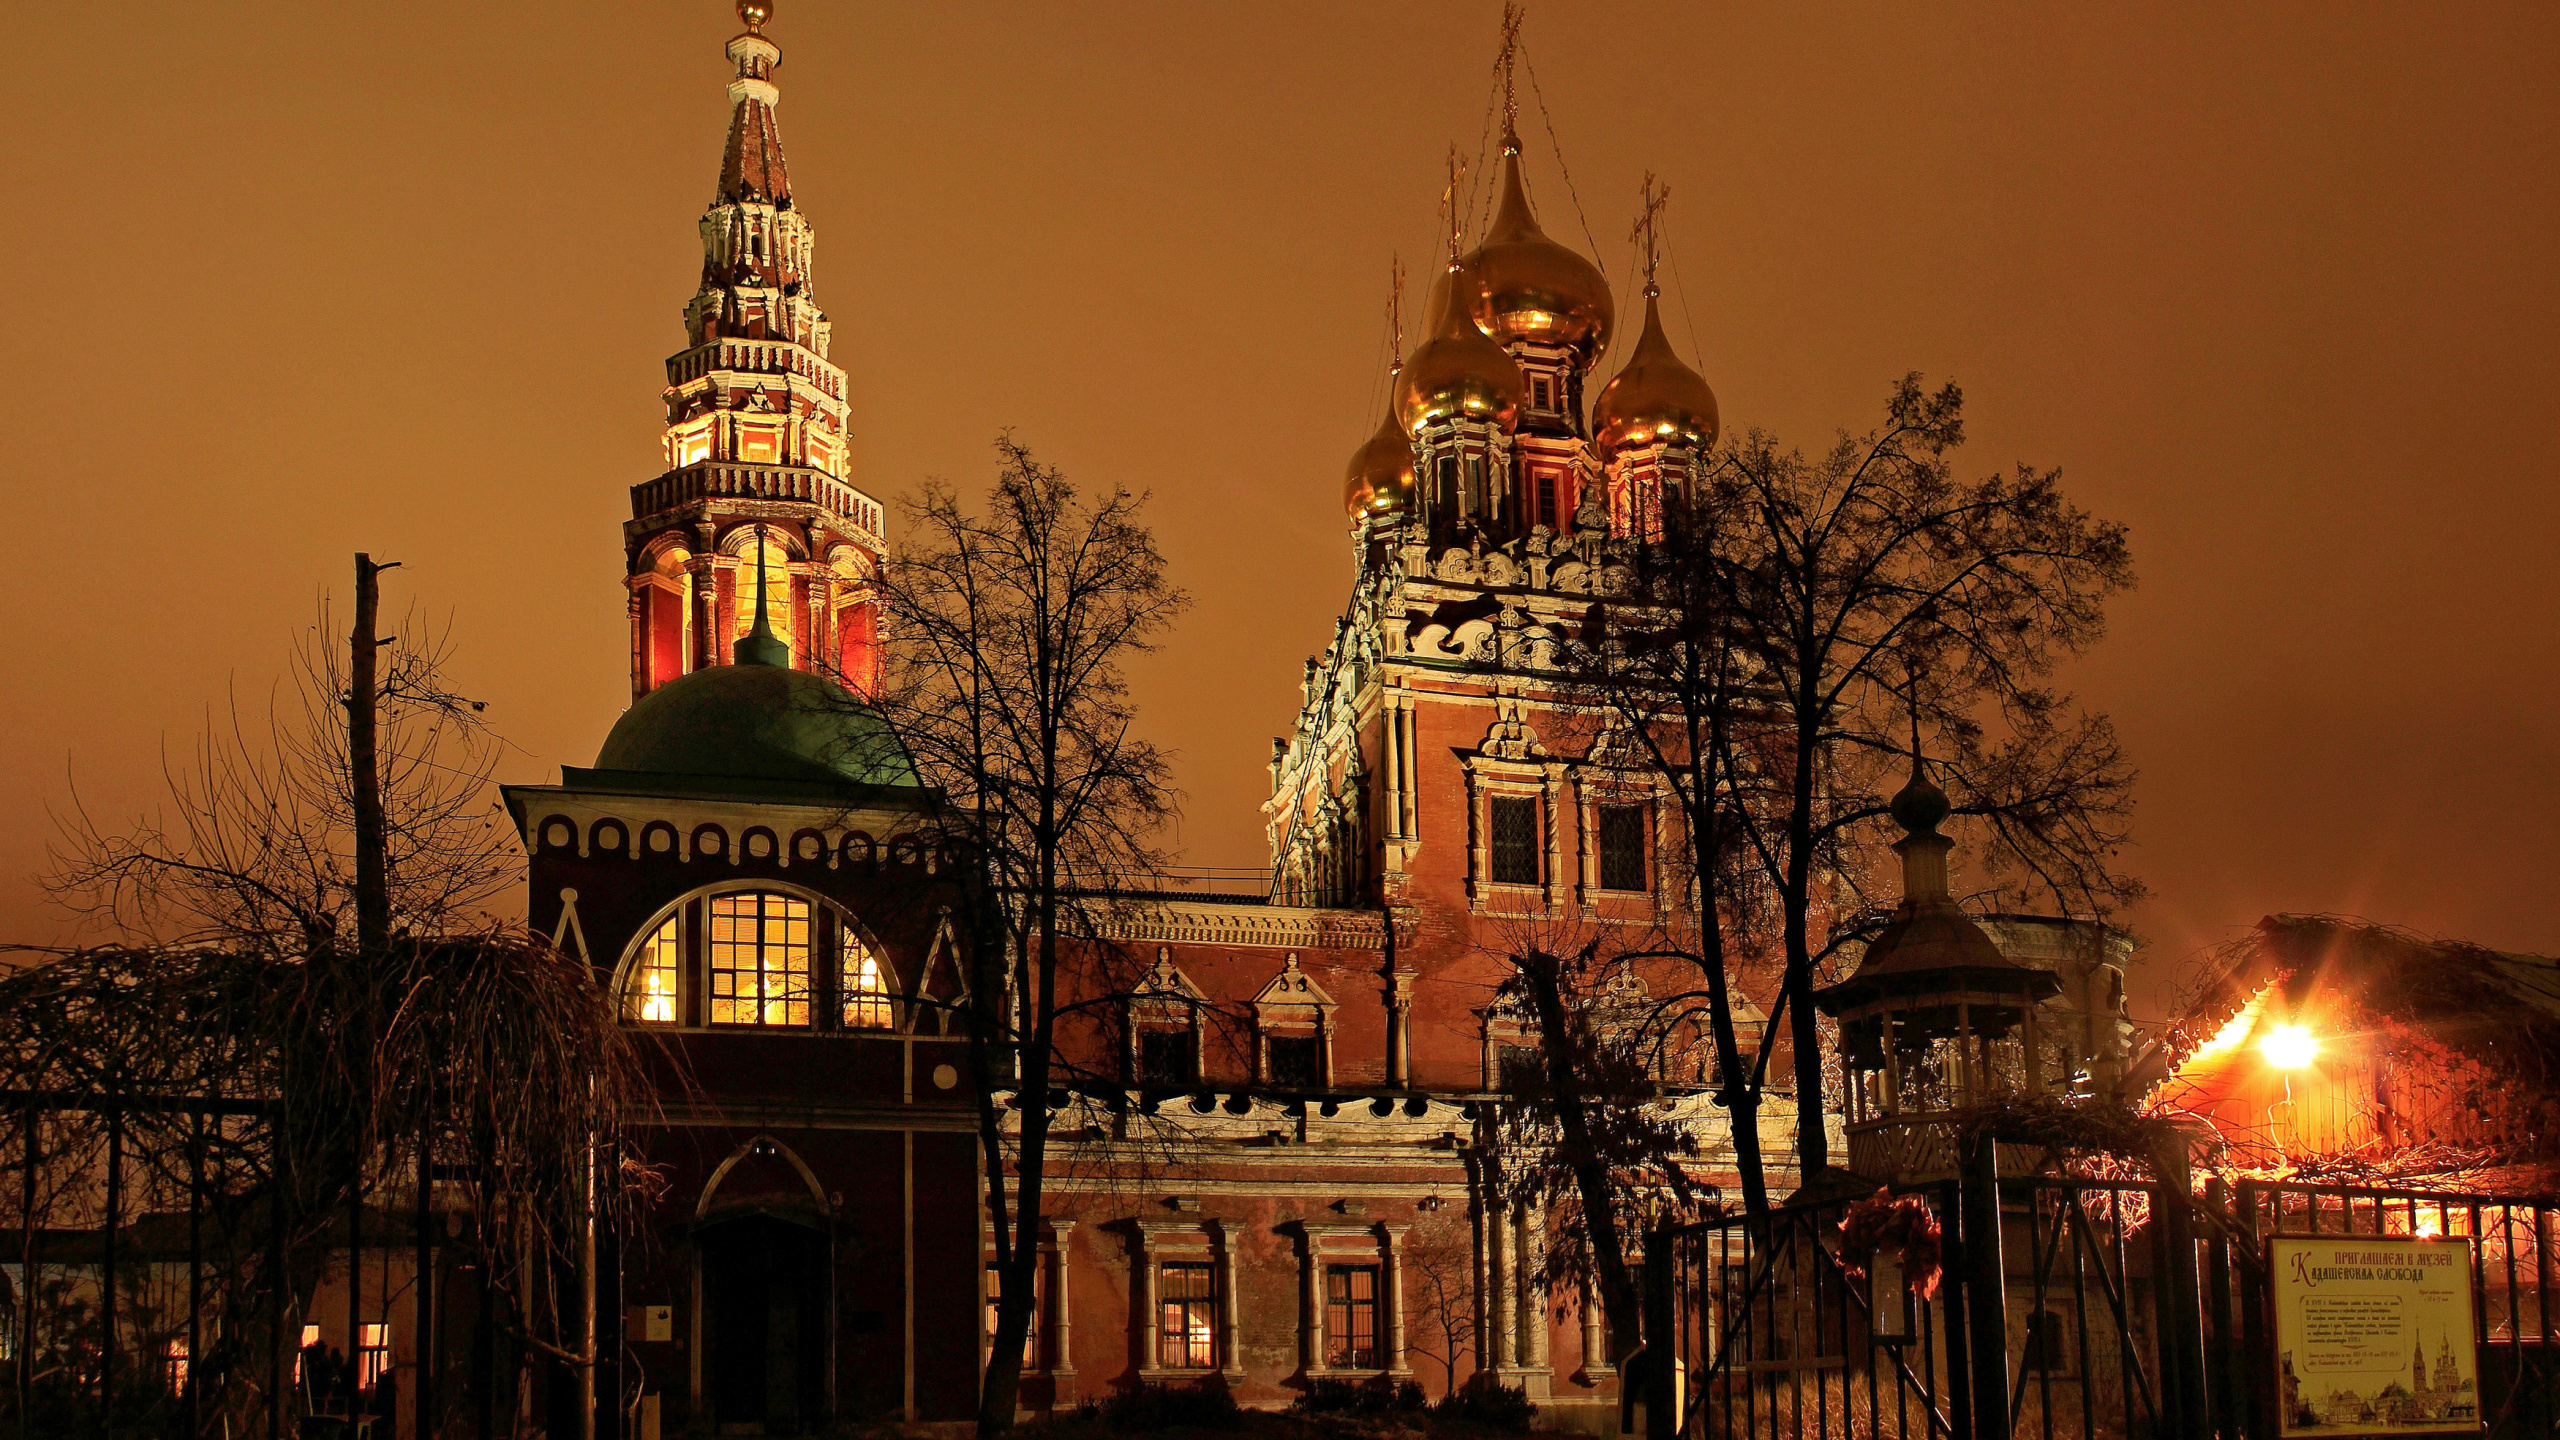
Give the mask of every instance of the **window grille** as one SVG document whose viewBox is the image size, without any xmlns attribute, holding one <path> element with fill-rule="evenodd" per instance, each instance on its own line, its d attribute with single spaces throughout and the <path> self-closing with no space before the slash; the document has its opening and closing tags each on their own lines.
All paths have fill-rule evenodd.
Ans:
<svg viewBox="0 0 2560 1440">
<path fill-rule="evenodd" d="M 752 892 L 711 897 L 710 906 L 710 1021 L 715 1024 L 803 1026 L 810 1024 L 810 908 L 807 902 L 779 894 Z"/>
<path fill-rule="evenodd" d="M 1273 1035 L 1266 1038 L 1271 1082 L 1277 1086 L 1304 1089 L 1324 1088 L 1325 1082 L 1324 1071 L 1323 1036 L 1315 1034 L 1302 1035 Z"/>
<path fill-rule="evenodd" d="M 1506 1093 L 1517 1094 L 1541 1088 L 1543 1081 L 1542 1058 L 1537 1047 L 1524 1044 L 1504 1044 L 1498 1048 L 1496 1072 L 1500 1089 Z"/>
<path fill-rule="evenodd" d="M 1215 1281 L 1212 1265 L 1198 1262 L 1166 1262 L 1158 1268 L 1158 1294 L 1161 1317 L 1159 1363 L 1167 1369 L 1213 1369 L 1216 1365 Z"/>
<path fill-rule="evenodd" d="M 1647 873 L 1645 806 L 1621 804 L 1598 807 L 1599 882 L 1601 889 L 1615 891 L 1643 891 L 1649 889 Z"/>
<path fill-rule="evenodd" d="M 1492 879 L 1499 884 L 1538 884 L 1541 879 L 1538 815 L 1539 801 L 1533 797 L 1495 796 L 1489 802 Z"/>
<path fill-rule="evenodd" d="M 1373 1265 L 1331 1265 L 1326 1269 L 1326 1367 L 1334 1369 L 1366 1370 L 1383 1368 L 1380 1361 L 1378 1311 L 1380 1267 Z"/>
<path fill-rule="evenodd" d="M 1536 523 L 1554 530 L 1557 524 L 1557 488 L 1555 475 L 1551 472 L 1542 472 L 1536 476 Z"/>
<path fill-rule="evenodd" d="M 669 917 L 645 942 L 636 960 L 625 994 L 626 1019 L 649 1024 L 673 1024 L 678 1022 L 682 919 L 681 913 Z"/>
<path fill-rule="evenodd" d="M 1144 1030 L 1139 1035 L 1139 1082 L 1144 1085 L 1171 1087 L 1190 1085 L 1197 1077 L 1197 1050 L 1195 1033 L 1187 1027 L 1182 1029 Z"/>
</svg>

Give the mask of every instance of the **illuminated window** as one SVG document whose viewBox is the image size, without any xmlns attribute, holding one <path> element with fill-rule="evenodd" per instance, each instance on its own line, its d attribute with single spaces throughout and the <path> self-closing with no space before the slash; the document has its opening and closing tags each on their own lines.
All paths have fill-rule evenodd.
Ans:
<svg viewBox="0 0 2560 1440">
<path fill-rule="evenodd" d="M 810 908 L 806 902 L 778 894 L 757 892 L 716 896 L 709 901 L 710 981 L 710 1023 L 802 1027 L 810 1024 Z"/>
<path fill-rule="evenodd" d="M 843 1025 L 849 1029 L 885 1029 L 893 1025 L 891 999 L 877 958 L 845 926 L 843 978 Z"/>
<path fill-rule="evenodd" d="M 368 1323 L 361 1326 L 362 1343 L 359 1350 L 358 1389 L 370 1391 L 379 1382 L 390 1368 L 391 1357 L 390 1330 L 388 1324 Z"/>
<path fill-rule="evenodd" d="M 676 437 L 674 463 L 678 468 L 707 460 L 710 455 L 712 439 L 710 421 L 704 420 L 686 426 Z"/>
<path fill-rule="evenodd" d="M 746 425 L 741 428 L 741 458 L 752 463 L 771 463 L 777 459 L 779 451 L 778 431 L 773 427 L 765 425 Z"/>
<path fill-rule="evenodd" d="M 1380 1369 L 1378 1307 L 1380 1267 L 1373 1265 L 1333 1265 L 1326 1267 L 1325 1364 L 1330 1369 Z"/>
<path fill-rule="evenodd" d="M 681 916 L 671 916 L 645 941 L 635 961 L 625 994 L 625 1018 L 641 1023 L 672 1024 L 678 1021 L 678 989 L 681 954 Z"/>
<path fill-rule="evenodd" d="M 1216 1364 L 1213 1266 L 1206 1263 L 1166 1262 L 1159 1267 L 1158 1292 L 1161 1318 L 1159 1364 L 1168 1369 L 1212 1369 Z"/>
<path fill-rule="evenodd" d="M 171 1394 L 183 1397 L 187 1388 L 189 1359 L 186 1341 L 182 1338 L 176 1338 L 169 1341 L 166 1347 L 166 1361 Z"/>
<path fill-rule="evenodd" d="M 322 1344 L 321 1327 L 314 1322 L 302 1325 L 294 1361 L 294 1378 L 296 1385 L 304 1384 L 307 1378 L 315 1380 L 317 1377 L 306 1377 L 306 1361 L 312 1359 Z"/>
</svg>

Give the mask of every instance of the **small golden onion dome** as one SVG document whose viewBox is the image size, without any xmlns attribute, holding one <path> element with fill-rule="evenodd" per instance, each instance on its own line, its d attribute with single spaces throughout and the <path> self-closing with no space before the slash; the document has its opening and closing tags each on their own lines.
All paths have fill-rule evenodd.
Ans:
<svg viewBox="0 0 2560 1440">
<path fill-rule="evenodd" d="M 1569 348 L 1577 366 L 1588 366 L 1604 349 L 1614 321 L 1614 301 L 1606 281 L 1593 263 L 1543 234 L 1532 214 L 1521 179 L 1517 136 L 1505 136 L 1505 190 L 1485 243 L 1466 259 L 1476 283 L 1471 299 L 1477 323 L 1499 343 L 1537 342 Z"/>
<path fill-rule="evenodd" d="M 1364 518 L 1403 512 L 1410 506 L 1416 476 L 1411 442 L 1390 412 L 1374 435 L 1356 451 L 1347 468 L 1344 493 L 1346 508 L 1353 518 Z"/>
<path fill-rule="evenodd" d="M 1479 327 L 1466 306 L 1444 303 L 1431 335 L 1406 362 L 1395 385 L 1392 409 L 1397 423 L 1410 436 L 1428 424 L 1457 416 L 1492 421 L 1508 432 L 1516 423 L 1527 383 L 1517 363 Z M 1450 271 L 1463 284 L 1463 273 Z"/>
<path fill-rule="evenodd" d="M 1593 442 L 1603 461 L 1613 459 L 1624 450 L 1641 445 L 1683 443 L 1703 448 L 1712 445 L 1720 430 L 1719 406 L 1709 384 L 1676 355 L 1661 326 L 1657 300 L 1648 286 L 1645 327 L 1625 367 L 1603 389 L 1594 404 L 1591 423 Z"/>
</svg>

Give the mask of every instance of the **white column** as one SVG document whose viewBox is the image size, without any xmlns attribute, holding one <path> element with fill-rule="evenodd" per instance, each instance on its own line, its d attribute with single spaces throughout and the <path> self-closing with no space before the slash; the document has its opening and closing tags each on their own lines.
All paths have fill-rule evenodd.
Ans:
<svg viewBox="0 0 2560 1440">
<path fill-rule="evenodd" d="M 1156 1276 L 1150 1236 L 1142 1226 L 1138 1233 L 1138 1254 L 1132 1289 L 1137 1316 L 1136 1339 L 1141 1349 L 1136 1369 L 1142 1374 L 1152 1374 L 1161 1370 L 1160 1317 L 1156 1300 Z"/>
<path fill-rule="evenodd" d="M 1215 1276 L 1220 1318 L 1217 1346 L 1218 1364 L 1222 1374 L 1232 1385 L 1241 1381 L 1245 1372 L 1241 1361 L 1239 1317 L 1238 1276 L 1233 1237 L 1222 1222 L 1212 1220 L 1206 1223 L 1215 1243 L 1218 1269 Z"/>
<path fill-rule="evenodd" d="M 1383 1225 L 1381 1229 L 1382 1274 L 1384 1293 L 1381 1301 L 1384 1357 L 1384 1368 L 1396 1375 L 1410 1374 L 1405 1338 L 1404 1292 L 1401 1268 L 1400 1240 L 1407 1227 L 1400 1225 Z"/>
<path fill-rule="evenodd" d="M 1581 1317 L 1582 1372 L 1585 1380 L 1594 1384 L 1611 1374 L 1609 1358 L 1604 1352 L 1603 1320 L 1596 1289 L 1587 1275 L 1581 1283 Z"/>
<path fill-rule="evenodd" d="M 1052 1238 L 1050 1282 L 1052 1317 L 1052 1337 L 1048 1351 L 1049 1371 L 1061 1381 L 1059 1399 L 1064 1400 L 1075 1370 L 1072 1342 L 1072 1319 L 1070 1282 L 1072 1234 L 1076 1224 L 1074 1220 L 1048 1222 Z"/>
<path fill-rule="evenodd" d="M 1497 1201 L 1489 1203 L 1486 1229 L 1490 1266 L 1490 1315 L 1488 1359 L 1496 1371 L 1512 1369 L 1518 1362 L 1516 1311 L 1519 1297 L 1515 1271 L 1516 1237 L 1508 1211 Z"/>
<path fill-rule="evenodd" d="M 1313 1376 L 1323 1373 L 1325 1350 L 1323 1276 L 1315 1233 L 1301 1229 L 1302 1297 L 1301 1339 L 1304 1373 Z"/>
<path fill-rule="evenodd" d="M 1544 1291 L 1537 1281 L 1543 1257 L 1543 1212 L 1523 1206 L 1519 1219 L 1520 1255 L 1518 1268 L 1520 1296 L 1519 1315 L 1524 1332 L 1521 1347 L 1523 1368 L 1545 1370 L 1549 1364 L 1549 1328 L 1545 1318 Z"/>
</svg>

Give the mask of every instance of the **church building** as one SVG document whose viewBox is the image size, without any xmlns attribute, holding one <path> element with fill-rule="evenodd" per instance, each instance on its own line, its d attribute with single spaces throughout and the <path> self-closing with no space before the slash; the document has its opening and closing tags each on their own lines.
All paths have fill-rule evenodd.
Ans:
<svg viewBox="0 0 2560 1440">
<path fill-rule="evenodd" d="M 1635 342 L 1605 366 L 1622 299 L 1592 260 L 1541 229 L 1506 97 L 1492 220 L 1476 237 L 1455 220 L 1418 344 L 1395 370 L 1389 414 L 1352 456 L 1342 496 L 1354 579 L 1328 644 L 1304 668 L 1300 709 L 1272 748 L 1267 891 L 1127 897 L 1111 940 L 1143 975 L 1081 1064 L 1121 1075 L 1139 1125 L 1058 1134 L 1023 1408 L 1062 1408 L 1139 1383 L 1223 1382 L 1246 1405 L 1283 1406 L 1319 1378 L 1517 1385 L 1561 1428 L 1614 1429 L 1618 1396 L 1598 1306 L 1539 1284 L 1548 1217 L 1505 1206 L 1482 1143 L 1513 1068 L 1535 1057 L 1530 1027 L 1496 1001 L 1507 945 L 1541 927 L 1676 938 L 1695 922 L 1671 796 L 1611 727 L 1563 700 L 1559 641 L 1626 568 L 1718 438 L 1717 398 L 1667 339 L 1648 263 Z M 847 465 L 848 388 L 812 285 L 815 230 L 791 190 L 776 122 L 778 49 L 752 0 L 728 49 L 732 115 L 681 347 L 667 362 L 665 472 L 634 485 L 625 528 L 632 700 L 588 767 L 505 792 L 529 855 L 529 921 L 595 966 L 630 1024 L 659 1033 L 672 1060 L 649 1158 L 665 1179 L 648 1238 L 624 1245 L 622 1384 L 640 1387 L 642 1430 L 785 1434 L 860 1419 L 956 1420 L 971 1415 L 991 1295 L 982 1172 L 962 1041 L 942 1021 L 961 983 L 948 870 L 923 836 L 935 797 L 865 697 L 878 680 L 885 505 Z M 1730 1133 L 1695 1059 L 1669 1060 L 1663 1094 L 1701 1138 L 1700 1179 L 1732 1186 Z M 1774 1090 L 1760 1113 L 1774 1193 L 1792 1186 L 1794 1098 Z M 1636 1004 L 1672 980 L 1633 964 L 1613 982 Z"/>
</svg>

